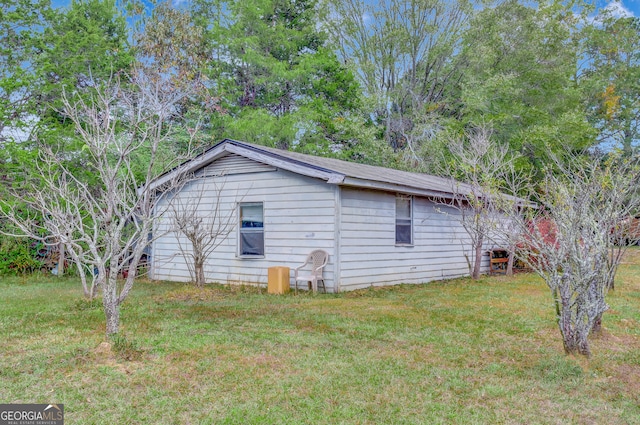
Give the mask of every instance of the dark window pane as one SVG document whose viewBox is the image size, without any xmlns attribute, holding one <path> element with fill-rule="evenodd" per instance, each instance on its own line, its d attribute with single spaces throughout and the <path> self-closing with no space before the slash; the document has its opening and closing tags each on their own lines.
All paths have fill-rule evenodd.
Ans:
<svg viewBox="0 0 640 425">
<path fill-rule="evenodd" d="M 240 255 L 257 255 L 261 256 L 264 255 L 264 233 L 260 231 L 258 232 L 241 232 L 241 244 Z"/>
<path fill-rule="evenodd" d="M 396 243 L 401 244 L 412 244 L 411 237 L 411 225 L 396 224 Z"/>
</svg>

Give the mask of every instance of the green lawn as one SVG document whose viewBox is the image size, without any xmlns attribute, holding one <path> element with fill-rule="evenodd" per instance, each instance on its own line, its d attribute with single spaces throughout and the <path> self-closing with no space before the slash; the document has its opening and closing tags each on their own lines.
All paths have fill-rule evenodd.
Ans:
<svg viewBox="0 0 640 425">
<path fill-rule="evenodd" d="M 534 276 L 488 277 L 476 282 L 467 279 L 334 295 L 268 295 L 253 288 L 213 286 L 201 291 L 175 283 L 139 282 L 122 309 L 122 332 L 111 348 L 105 345 L 103 317 L 99 304 L 83 302 L 78 281 L 52 278 L 1 278 L 0 295 L 0 403 L 64 403 L 66 424 L 487 424 L 640 424 L 640 251 L 634 250 L 618 275 L 616 292 L 609 295 L 610 311 L 605 315 L 603 336 L 592 340 L 593 357 L 588 360 L 564 356 L 548 288 Z"/>
</svg>

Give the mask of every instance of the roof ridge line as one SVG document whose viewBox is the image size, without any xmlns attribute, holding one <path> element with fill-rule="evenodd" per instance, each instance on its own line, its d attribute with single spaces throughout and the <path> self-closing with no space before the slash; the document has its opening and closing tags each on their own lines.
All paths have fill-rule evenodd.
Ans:
<svg viewBox="0 0 640 425">
<path fill-rule="evenodd" d="M 237 146 L 243 147 L 252 151 L 262 153 L 272 157 L 278 157 L 289 162 L 308 167 L 320 171 L 327 172 L 333 174 L 338 174 L 342 176 L 347 176 L 344 173 L 324 167 L 312 164 L 308 162 L 282 155 L 263 148 L 272 149 L 276 149 L 281 150 L 278 148 L 272 148 L 264 146 L 256 145 L 231 139 L 226 139 L 222 142 L 229 142 Z M 303 154 L 293 151 L 283 151 L 285 152 L 303 155 L 307 155 L 308 154 Z"/>
</svg>

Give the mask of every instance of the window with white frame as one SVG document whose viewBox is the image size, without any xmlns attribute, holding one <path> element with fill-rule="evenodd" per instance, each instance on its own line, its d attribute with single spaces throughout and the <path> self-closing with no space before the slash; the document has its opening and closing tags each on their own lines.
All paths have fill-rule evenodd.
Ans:
<svg viewBox="0 0 640 425">
<path fill-rule="evenodd" d="M 397 245 L 412 245 L 413 241 L 412 199 L 410 196 L 396 196 L 396 230 L 395 232 Z"/>
<path fill-rule="evenodd" d="M 239 234 L 239 254 L 241 257 L 264 256 L 264 230 L 263 205 L 262 201 L 257 203 L 243 203 L 239 204 L 239 215 L 240 219 Z"/>
</svg>

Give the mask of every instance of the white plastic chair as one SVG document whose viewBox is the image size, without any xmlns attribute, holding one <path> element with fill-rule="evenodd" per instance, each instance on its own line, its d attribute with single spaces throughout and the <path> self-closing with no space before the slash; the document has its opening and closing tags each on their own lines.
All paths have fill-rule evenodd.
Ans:
<svg viewBox="0 0 640 425">
<path fill-rule="evenodd" d="M 322 273 L 323 273 L 323 269 L 328 263 L 329 254 L 323 250 L 314 250 L 306 258 L 305 263 L 295 269 L 294 277 L 296 294 L 297 294 L 298 285 L 298 281 L 302 281 L 310 283 L 311 288 L 314 292 L 318 292 L 318 281 L 322 281 L 323 290 L 326 294 L 326 289 Z M 307 264 L 311 264 L 311 271 L 301 271 Z"/>
</svg>

